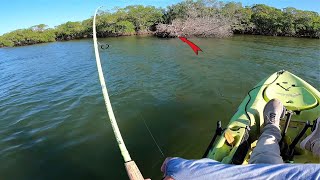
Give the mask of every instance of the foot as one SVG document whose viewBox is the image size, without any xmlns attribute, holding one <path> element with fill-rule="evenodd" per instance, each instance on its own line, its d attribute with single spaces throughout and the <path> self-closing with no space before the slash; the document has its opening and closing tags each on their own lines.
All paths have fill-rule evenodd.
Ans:
<svg viewBox="0 0 320 180">
<path fill-rule="evenodd" d="M 277 126 L 279 128 L 280 118 L 284 117 L 285 112 L 285 108 L 282 103 L 279 100 L 275 99 L 271 99 L 266 105 L 263 112 L 264 120 L 264 122 L 265 126 L 269 124 L 272 124 Z"/>
<path fill-rule="evenodd" d="M 312 151 L 312 150 L 314 146 L 317 141 L 320 141 L 320 116 L 317 120 L 316 125 L 314 131 L 301 142 L 300 145 L 301 148 L 304 149 L 311 151 Z"/>
</svg>

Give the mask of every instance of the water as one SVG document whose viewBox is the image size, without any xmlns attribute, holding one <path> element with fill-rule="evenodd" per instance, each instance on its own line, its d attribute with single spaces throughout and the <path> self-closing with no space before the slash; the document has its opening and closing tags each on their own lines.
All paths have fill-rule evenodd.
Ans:
<svg viewBox="0 0 320 180">
<path fill-rule="evenodd" d="M 110 48 L 101 52 L 110 97 L 119 126 L 129 151 L 145 177 L 161 179 L 160 166 L 164 159 L 151 138 L 143 122 L 145 120 L 161 148 L 166 156 L 181 156 L 187 158 L 201 158 L 214 132 L 216 121 L 221 120 L 225 126 L 248 91 L 262 79 L 279 70 L 285 69 L 301 77 L 318 89 L 320 84 L 320 47 L 319 40 L 309 39 L 251 36 L 236 36 L 228 39 L 190 39 L 201 47 L 203 51 L 197 57 L 189 47 L 178 39 L 159 39 L 151 37 L 126 37 L 102 39 L 98 41 L 110 44 Z M 4 179 L 127 179 L 122 158 L 119 151 L 105 109 L 95 63 L 92 40 L 84 40 L 52 43 L 23 47 L 0 49 L 0 176 Z"/>
</svg>

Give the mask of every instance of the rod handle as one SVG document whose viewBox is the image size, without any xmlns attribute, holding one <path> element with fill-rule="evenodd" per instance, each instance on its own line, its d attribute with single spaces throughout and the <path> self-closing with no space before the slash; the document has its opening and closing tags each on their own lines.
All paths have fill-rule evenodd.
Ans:
<svg viewBox="0 0 320 180">
<path fill-rule="evenodd" d="M 143 176 L 142 175 L 135 162 L 133 161 L 128 161 L 130 162 L 125 162 L 125 167 L 130 180 L 144 180 Z"/>
</svg>

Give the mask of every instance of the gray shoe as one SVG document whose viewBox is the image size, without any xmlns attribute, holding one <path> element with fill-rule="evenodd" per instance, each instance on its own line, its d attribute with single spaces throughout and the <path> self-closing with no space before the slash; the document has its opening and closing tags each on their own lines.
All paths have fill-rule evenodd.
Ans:
<svg viewBox="0 0 320 180">
<path fill-rule="evenodd" d="M 317 119 L 316 126 L 313 132 L 308 136 L 300 143 L 300 147 L 303 149 L 305 149 L 311 151 L 313 150 L 313 147 L 317 141 L 320 141 L 320 117 Z M 313 152 L 316 153 L 318 152 Z"/>
<path fill-rule="evenodd" d="M 277 99 L 271 99 L 266 105 L 263 112 L 264 119 L 264 123 L 265 125 L 272 124 L 277 125 L 275 126 L 279 127 L 280 119 L 281 118 L 283 118 L 285 114 L 285 108 L 281 102 Z"/>
</svg>

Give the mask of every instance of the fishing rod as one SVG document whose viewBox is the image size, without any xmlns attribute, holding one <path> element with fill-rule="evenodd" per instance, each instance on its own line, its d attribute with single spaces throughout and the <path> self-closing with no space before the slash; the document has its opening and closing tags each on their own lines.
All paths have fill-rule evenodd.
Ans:
<svg viewBox="0 0 320 180">
<path fill-rule="evenodd" d="M 100 57 L 98 48 L 98 44 L 96 32 L 96 17 L 98 10 L 103 6 L 101 6 L 96 9 L 94 16 L 93 23 L 93 38 L 95 54 L 99 78 L 105 103 L 109 117 L 112 128 L 119 147 L 125 163 L 124 164 L 128 175 L 130 180 L 144 180 L 143 176 L 142 175 L 135 162 L 132 160 L 123 140 L 118 126 L 115 118 L 111 104 L 106 85 L 105 80 L 102 69 Z"/>
</svg>

